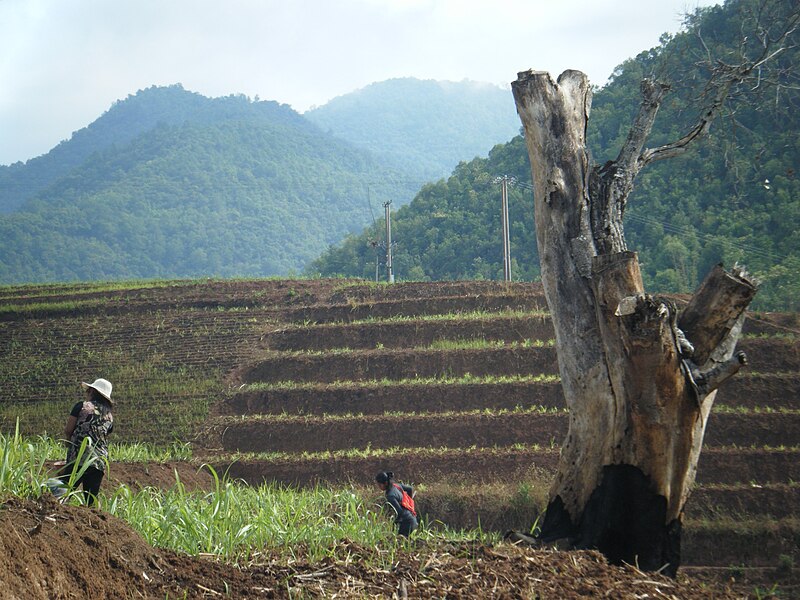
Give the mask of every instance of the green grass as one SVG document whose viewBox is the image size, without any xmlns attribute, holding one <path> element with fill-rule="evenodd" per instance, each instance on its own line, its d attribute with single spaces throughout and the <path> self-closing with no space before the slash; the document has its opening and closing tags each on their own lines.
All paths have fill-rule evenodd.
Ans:
<svg viewBox="0 0 800 600">
<path fill-rule="evenodd" d="M 191 444 L 187 443 L 175 442 L 163 447 L 148 443 L 125 443 L 121 444 L 109 443 L 109 460 L 113 462 L 136 463 L 145 463 L 154 462 L 161 463 L 171 461 L 182 460 L 189 461 L 193 456 Z"/>
<path fill-rule="evenodd" d="M 24 298 L 44 298 L 68 294 L 76 295 L 114 291 L 128 291 L 134 289 L 175 286 L 176 282 L 140 281 L 122 281 L 120 282 L 55 283 L 28 285 L 0 285 L 0 301 Z"/>
<path fill-rule="evenodd" d="M 548 312 L 536 309 L 529 310 L 506 309 L 499 311 L 477 310 L 471 311 L 434 314 L 406 315 L 398 315 L 387 317 L 371 317 L 350 321 L 339 321 L 317 325 L 317 327 L 337 327 L 355 325 L 365 325 L 424 322 L 451 322 L 474 321 L 488 321 L 496 319 L 522 319 L 537 318 L 544 319 L 550 316 Z"/>
<path fill-rule="evenodd" d="M 742 534 L 748 533 L 755 534 L 767 532 L 790 531 L 800 535 L 800 517 L 794 516 L 777 519 L 768 515 L 758 516 L 734 514 L 725 514 L 714 518 L 685 518 L 684 523 L 684 530 L 702 530 L 723 532 L 732 531 Z"/>
<path fill-rule="evenodd" d="M 373 389 L 398 386 L 474 385 L 526 384 L 530 383 L 545 384 L 556 383 L 560 381 L 559 375 L 542 374 L 530 375 L 492 376 L 475 376 L 468 373 L 462 376 L 452 377 L 413 378 L 393 380 L 389 379 L 356 381 L 340 381 L 324 384 L 313 382 L 301 382 L 290 380 L 265 384 L 261 382 L 244 385 L 238 391 L 260 392 L 290 390 L 354 389 Z"/>
<path fill-rule="evenodd" d="M 732 451 L 737 451 L 748 450 L 770 452 L 800 452 L 800 445 L 781 445 L 777 446 L 769 445 L 755 445 L 741 446 L 734 444 L 729 445 L 714 446 L 712 450 L 721 452 Z"/>
<path fill-rule="evenodd" d="M 713 412 L 721 414 L 761 415 L 768 414 L 779 414 L 795 416 L 800 414 L 800 410 L 792 408 L 763 406 L 754 407 L 738 406 L 730 406 L 722 404 L 715 404 L 713 408 Z"/>
<path fill-rule="evenodd" d="M 69 311 L 82 308 L 102 306 L 107 303 L 107 299 L 94 299 L 61 301 L 28 303 L 21 304 L 15 303 L 8 303 L 0 304 L 0 317 L 15 314 L 24 315 L 32 313 Z"/>
<path fill-rule="evenodd" d="M 153 444 L 136 442 L 132 443 L 118 443 L 110 442 L 108 446 L 109 450 L 109 461 L 114 462 L 134 463 L 141 462 L 163 462 L 183 460 L 190 460 L 193 456 L 191 444 L 177 442 L 163 446 L 158 446 Z M 0 443 L 9 457 L 21 452 L 25 455 L 32 455 L 43 461 L 53 461 L 65 459 L 66 449 L 62 440 L 45 435 L 31 436 L 23 436 L 18 425 L 13 433 L 7 434 L 0 432 Z M 14 462 L 22 462 L 18 458 L 14 458 Z"/>
<path fill-rule="evenodd" d="M 515 348 L 527 348 L 534 347 L 538 348 L 551 347 L 555 347 L 555 340 L 534 340 L 526 339 L 521 341 L 487 340 L 483 338 L 466 338 L 464 339 L 443 339 L 437 340 L 428 346 L 414 348 L 418 350 L 434 349 L 432 350 L 461 350 Z"/>
<path fill-rule="evenodd" d="M 792 342 L 798 339 L 797 334 L 792 332 L 775 332 L 771 333 L 743 334 L 740 338 L 740 340 L 760 339 L 787 341 Z"/>
<path fill-rule="evenodd" d="M 126 521 L 152 545 L 190 554 L 207 553 L 231 562 L 250 562 L 256 553 L 268 549 L 277 549 L 294 559 L 298 550 L 312 561 L 321 560 L 337 542 L 346 539 L 367 547 L 386 546 L 391 550 L 398 547 L 387 516 L 381 513 L 380 506 L 349 490 L 334 490 L 321 487 L 309 490 L 295 490 L 273 485 L 265 485 L 253 488 L 222 478 L 212 471 L 215 484 L 211 492 L 187 492 L 180 483 L 166 491 L 150 488 L 135 493 L 123 486 L 102 501 L 104 509 Z"/>
<path fill-rule="evenodd" d="M 55 446 L 49 441 L 27 439 L 20 435 L 18 426 L 14 433 L 9 435 L 0 433 L 0 500 L 4 500 L 11 496 L 28 497 L 39 497 L 47 487 L 46 482 L 49 476 L 45 463 L 55 450 Z"/>
<path fill-rule="evenodd" d="M 470 455 L 474 454 L 487 455 L 500 455 L 515 452 L 527 451 L 534 452 L 553 450 L 553 447 L 547 447 L 537 444 L 522 444 L 518 443 L 511 446 L 493 447 L 479 447 L 474 445 L 469 447 L 421 447 L 410 449 L 406 447 L 374 448 L 351 448 L 342 450 L 292 453 L 282 452 L 247 453 L 239 452 L 225 455 L 221 454 L 216 455 L 215 461 L 219 463 L 231 463 L 237 461 L 289 461 L 349 459 L 369 458 L 373 459 L 388 458 L 407 455 L 412 452 L 415 457 L 435 457 L 449 454 Z"/>
<path fill-rule="evenodd" d="M 452 410 L 435 412 L 399 411 L 384 412 L 379 415 L 368 415 L 373 419 L 403 419 L 409 421 L 434 417 L 439 418 L 460 418 L 484 415 L 494 417 L 513 415 L 565 415 L 569 412 L 564 408 L 536 405 L 532 406 L 517 406 L 511 409 L 503 408 L 488 408 L 459 411 Z M 214 421 L 216 427 L 228 425 L 234 425 L 241 422 L 285 422 L 308 423 L 315 422 L 320 423 L 348 421 L 365 417 L 365 413 L 346 413 L 311 415 L 301 415 L 284 412 L 273 414 L 264 413 L 241 415 L 233 415 L 220 417 Z"/>
<path fill-rule="evenodd" d="M 507 309 L 506 310 L 494 311 L 479 310 L 462 312 L 454 312 L 438 314 L 416 315 L 398 315 L 387 317 L 372 317 L 350 321 L 341 321 L 316 325 L 313 327 L 324 328 L 331 328 L 344 326 L 361 326 L 365 325 L 401 323 L 408 322 L 439 322 L 506 319 L 527 319 L 533 317 L 544 318 L 550 316 L 549 312 L 541 310 L 529 310 Z"/>
<path fill-rule="evenodd" d="M 336 546 L 345 540 L 369 548 L 381 547 L 373 559 L 380 568 L 391 568 L 397 552 L 413 543 L 398 537 L 392 529 L 390 516 L 382 510 L 383 498 L 349 488 L 337 489 L 323 488 L 296 490 L 274 485 L 251 487 L 230 480 L 207 466 L 213 479 L 212 491 L 187 491 L 178 478 L 168 491 L 149 487 L 135 493 L 125 485 L 113 490 L 102 488 L 98 504 L 102 509 L 124 520 L 153 545 L 193 555 L 204 553 L 235 563 L 254 562 L 263 553 L 278 552 L 285 560 L 302 557 L 315 561 L 330 556 Z M 48 493 L 48 471 L 45 464 L 54 448 L 52 441 L 26 438 L 17 433 L 10 435 L 0 434 L 0 501 L 10 497 L 37 498 Z M 439 540 L 477 539 L 488 542 L 497 541 L 497 536 L 479 531 L 459 532 L 447 530 L 433 531 L 423 524 L 415 537 L 424 540 Z M 61 500 L 79 505 L 83 502 L 83 495 L 72 491 Z"/>
<path fill-rule="evenodd" d="M 459 339 L 439 339 L 427 345 L 414 347 L 414 351 L 444 351 L 489 349 L 538 348 L 555 347 L 555 340 L 532 340 L 528 339 L 520 341 L 490 340 L 482 338 L 461 338 Z M 293 357 L 297 356 L 310 357 L 328 357 L 369 351 L 365 349 L 355 349 L 348 347 L 337 347 L 317 350 L 305 350 L 273 351 L 268 354 L 274 357 Z M 395 348 L 386 350 L 390 352 L 395 351 Z M 386 348 L 379 346 L 379 350 Z M 409 350 L 404 347 L 404 351 Z"/>
</svg>

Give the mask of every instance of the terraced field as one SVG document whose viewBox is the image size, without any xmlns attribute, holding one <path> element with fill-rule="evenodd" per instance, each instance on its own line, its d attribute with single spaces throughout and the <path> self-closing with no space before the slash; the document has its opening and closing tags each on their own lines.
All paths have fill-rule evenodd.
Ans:
<svg viewBox="0 0 800 600">
<path fill-rule="evenodd" d="M 387 468 L 422 487 L 419 503 L 429 519 L 464 527 L 529 528 L 543 505 L 548 481 L 557 462 L 558 446 L 567 429 L 567 418 L 557 377 L 556 353 L 541 291 L 537 286 L 488 286 L 477 292 L 461 287 L 457 303 L 443 284 L 397 285 L 376 298 L 368 288 L 354 288 L 329 306 L 310 306 L 285 312 L 286 323 L 264 337 L 261 357 L 234 372 L 240 388 L 220 404 L 204 435 L 220 466 L 229 465 L 232 473 L 253 483 L 266 479 L 298 485 L 368 482 L 372 472 Z M 800 540 L 797 517 L 800 467 L 799 348 L 795 338 L 796 322 L 783 315 L 752 316 L 741 346 L 751 357 L 751 369 L 721 391 L 709 425 L 695 493 L 688 507 L 684 554 L 687 564 L 714 566 L 743 565 L 771 568 L 797 554 Z"/>
<path fill-rule="evenodd" d="M 428 522 L 499 530 L 530 527 L 545 504 L 548 485 L 568 423 L 557 375 L 556 352 L 540 286 L 482 282 L 412 283 L 389 286 L 343 281 L 208 282 L 181 282 L 139 290 L 105 291 L 80 287 L 34 290 L 0 299 L 0 354 L 6 391 L 0 416 L 3 429 L 12 429 L 17 416 L 25 432 L 60 431 L 62 416 L 77 397 L 77 382 L 103 375 L 115 382 L 120 438 L 166 443 L 194 435 L 197 457 L 250 483 L 268 480 L 294 485 L 369 485 L 374 472 L 387 468 L 420 488 L 418 503 Z M 800 401 L 800 326 L 796 315 L 751 315 L 741 347 L 749 353 L 751 368 L 721 389 L 709 424 L 695 490 L 687 508 L 683 556 L 687 566 L 786 569 L 800 556 Z"/>
</svg>

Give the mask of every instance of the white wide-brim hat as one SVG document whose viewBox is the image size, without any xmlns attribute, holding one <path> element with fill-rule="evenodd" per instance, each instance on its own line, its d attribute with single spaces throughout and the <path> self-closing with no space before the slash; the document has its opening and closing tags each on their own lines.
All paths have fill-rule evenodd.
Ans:
<svg viewBox="0 0 800 600">
<path fill-rule="evenodd" d="M 91 388 L 95 390 L 99 393 L 110 402 L 113 404 L 113 401 L 111 400 L 112 384 L 106 379 L 98 378 L 93 383 L 89 384 L 85 382 L 81 383 L 82 388 L 85 389 Z"/>
</svg>

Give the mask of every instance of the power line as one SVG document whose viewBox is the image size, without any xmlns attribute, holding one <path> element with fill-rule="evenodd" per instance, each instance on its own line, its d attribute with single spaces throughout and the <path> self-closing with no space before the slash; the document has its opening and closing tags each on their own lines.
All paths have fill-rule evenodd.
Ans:
<svg viewBox="0 0 800 600">
<path fill-rule="evenodd" d="M 731 247 L 756 256 L 762 258 L 779 262 L 788 259 L 788 256 L 777 254 L 752 246 L 732 241 L 722 236 L 704 233 L 688 227 L 684 227 L 643 216 L 632 214 L 627 214 L 626 218 L 640 223 L 660 226 L 671 233 L 677 234 L 685 238 L 694 237 L 698 237 L 708 242 L 718 242 Z"/>
<path fill-rule="evenodd" d="M 377 225 L 371 201 L 371 188 L 375 187 L 384 186 L 410 185 L 421 186 L 430 182 L 426 181 L 406 179 L 394 179 L 390 180 L 376 180 L 362 182 L 366 184 L 367 192 L 367 202 L 371 218 L 373 223 L 373 227 L 377 230 Z"/>
<path fill-rule="evenodd" d="M 734 241 L 720 235 L 705 233 L 689 227 L 681 226 L 649 217 L 627 213 L 626 219 L 644 224 L 656 225 L 671 233 L 676 234 L 684 238 L 696 237 L 708 242 L 716 242 L 760 258 L 777 262 L 785 261 L 789 258 L 788 255 L 779 254 L 757 247 L 739 242 Z M 529 183 L 518 181 L 508 182 L 515 187 L 521 188 L 532 191 L 534 190 L 533 186 Z"/>
</svg>

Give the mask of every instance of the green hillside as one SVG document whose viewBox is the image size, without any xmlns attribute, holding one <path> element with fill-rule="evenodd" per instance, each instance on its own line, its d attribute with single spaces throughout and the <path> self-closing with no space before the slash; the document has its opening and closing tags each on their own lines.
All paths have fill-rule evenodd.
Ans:
<svg viewBox="0 0 800 600">
<path fill-rule="evenodd" d="M 159 124 L 179 124 L 189 120 L 213 120 L 218 103 L 211 103 L 201 95 L 187 92 L 179 84 L 167 87 L 151 87 L 114 104 L 103 116 L 81 130 L 74 132 L 69 140 L 63 141 L 45 155 L 7 166 L 0 165 L 0 213 L 12 211 L 85 162 L 93 153 L 102 151 L 114 145 L 123 146 L 138 136 Z"/>
<path fill-rule="evenodd" d="M 372 84 L 355 92 L 336 98 L 322 106 L 306 112 L 305 116 L 325 130 L 359 147 L 367 149 L 385 161 L 421 179 L 437 179 L 450 172 L 460 161 L 486 155 L 495 144 L 509 140 L 518 133 L 520 126 L 510 91 L 491 84 L 470 81 L 454 82 L 400 78 Z"/>
<path fill-rule="evenodd" d="M 648 290 L 664 292 L 690 292 L 713 263 L 743 263 L 763 281 L 756 306 L 797 310 L 800 291 L 800 184 L 795 171 L 800 160 L 800 117 L 794 107 L 800 101 L 792 66 L 800 63 L 795 47 L 775 58 L 780 86 L 772 85 L 766 75 L 756 90 L 750 83 L 734 90 L 728 108 L 713 126 L 709 137 L 681 157 L 652 164 L 641 173 L 625 214 L 628 246 L 640 253 Z M 460 164 L 447 180 L 423 188 L 414 200 L 393 215 L 394 271 L 399 279 L 430 279 L 503 278 L 499 187 L 496 176 L 511 175 L 519 181 L 509 194 L 511 227 L 512 273 L 515 279 L 529 280 L 538 274 L 528 160 L 524 142 L 519 137 L 494 149 L 487 158 Z M 616 157 L 640 102 L 639 83 L 644 76 L 668 76 L 674 89 L 659 113 L 649 145 L 654 146 L 676 140 L 695 122 L 707 75 L 697 63 L 707 49 L 730 59 L 737 46 L 752 0 L 736 0 L 724 6 L 698 10 L 684 33 L 662 39 L 661 45 L 622 64 L 606 86 L 595 92 L 588 133 L 596 163 Z M 367 275 L 375 270 L 375 253 L 366 241 L 379 235 L 372 228 L 329 251 L 310 265 L 309 273 Z M 773 2 L 773 7 L 788 9 L 788 5 Z"/>
<path fill-rule="evenodd" d="M 377 207 L 382 199 L 408 200 L 415 191 L 407 176 L 392 171 L 364 152 L 325 133 L 286 106 L 271 102 L 253 102 L 243 96 L 209 99 L 174 87 L 148 89 L 115 105 L 103 117 L 41 160 L 62 174 L 49 181 L 33 175 L 15 180 L 29 191 L 14 198 L 18 209 L 0 217 L 0 283 L 43 281 L 199 276 L 278 275 L 302 269 L 306 262 L 349 233 L 364 226 L 372 218 L 368 199 Z M 8 168 L 27 173 L 30 163 Z M 58 162 L 62 154 L 71 160 Z"/>
</svg>

